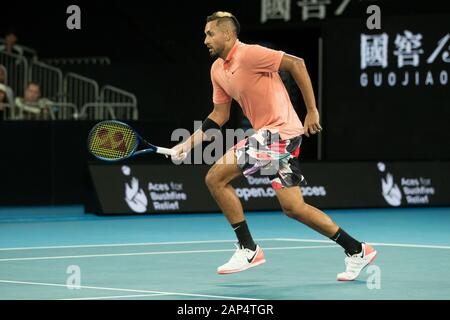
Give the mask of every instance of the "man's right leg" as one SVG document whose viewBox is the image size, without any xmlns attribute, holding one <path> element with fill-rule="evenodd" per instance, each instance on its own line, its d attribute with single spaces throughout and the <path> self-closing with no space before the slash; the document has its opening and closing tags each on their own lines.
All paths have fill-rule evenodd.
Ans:
<svg viewBox="0 0 450 320">
<path fill-rule="evenodd" d="M 243 271 L 247 269 L 261 264 L 265 262 L 264 254 L 261 248 L 255 244 L 248 228 L 241 203 L 230 183 L 235 178 L 242 174 L 240 167 L 237 165 L 237 161 L 233 149 L 231 149 L 220 159 L 213 166 L 208 173 L 205 180 L 210 192 L 235 232 L 239 242 L 239 245 L 235 253 L 228 263 L 221 266 L 217 270 L 219 274 L 225 274 Z"/>
</svg>

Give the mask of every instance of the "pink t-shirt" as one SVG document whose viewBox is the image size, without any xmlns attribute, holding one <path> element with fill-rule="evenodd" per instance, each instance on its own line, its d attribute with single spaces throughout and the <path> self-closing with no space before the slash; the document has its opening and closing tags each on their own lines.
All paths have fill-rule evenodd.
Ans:
<svg viewBox="0 0 450 320">
<path fill-rule="evenodd" d="M 235 99 L 239 104 L 252 125 L 254 130 L 267 129 L 273 132 L 278 132 L 283 140 L 304 134 L 303 126 L 291 103 L 288 93 L 278 73 L 284 52 L 274 50 L 257 45 L 248 45 L 237 40 L 226 59 L 218 58 L 211 67 L 211 77 L 213 88 L 213 104 L 223 104 Z"/>
</svg>

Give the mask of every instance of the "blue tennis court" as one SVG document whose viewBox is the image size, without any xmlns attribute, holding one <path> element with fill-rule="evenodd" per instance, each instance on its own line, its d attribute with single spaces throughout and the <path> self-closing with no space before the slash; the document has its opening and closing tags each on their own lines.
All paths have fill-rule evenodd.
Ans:
<svg viewBox="0 0 450 320">
<path fill-rule="evenodd" d="M 193 299 L 267 299 L 271 300 L 286 299 L 302 300 L 351 299 L 375 300 L 396 299 L 450 299 L 450 278 L 447 273 L 450 262 L 450 208 L 421 208 L 349 210 L 325 210 L 333 219 L 357 237 L 374 245 L 379 253 L 378 258 L 353 282 L 336 282 L 336 274 L 344 270 L 344 253 L 338 245 L 278 212 L 257 212 L 247 213 L 249 225 L 257 241 L 265 251 L 267 262 L 261 266 L 237 274 L 217 276 L 215 268 L 228 260 L 234 250 L 234 234 L 221 214 L 197 214 L 130 216 L 100 216 L 84 214 L 82 206 L 64 207 L 1 208 L 0 213 L 0 299 L 61 299 L 92 300 L 109 299 L 168 299 L 172 300 Z"/>
<path fill-rule="evenodd" d="M 259 305 L 292 301 L 297 315 L 304 311 L 300 304 L 337 300 L 336 308 L 311 307 L 307 310 L 355 313 L 355 301 L 401 300 L 415 307 L 418 300 L 450 300 L 450 68 L 450 7 L 440 0 L 377 1 L 333 0 L 159 1 L 153 4 L 129 0 L 59 2 L 2 0 L 0 28 L 0 156 L 0 300 L 13 300 L 14 312 L 33 308 L 22 308 L 25 300 L 93 300 L 146 300 L 146 311 L 156 306 L 199 304 L 227 305 L 227 301 L 260 300 Z M 176 312 L 178 320 L 200 315 Z M 377 306 L 365 309 L 363 315 L 384 309 Z M 290 319 L 279 312 L 266 319 Z"/>
</svg>

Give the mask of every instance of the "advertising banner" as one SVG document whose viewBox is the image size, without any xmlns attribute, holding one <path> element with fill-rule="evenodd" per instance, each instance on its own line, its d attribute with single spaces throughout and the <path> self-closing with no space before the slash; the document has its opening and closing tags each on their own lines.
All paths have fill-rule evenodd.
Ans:
<svg viewBox="0 0 450 320">
<path fill-rule="evenodd" d="M 438 206 L 450 205 L 450 181 L 445 178 L 450 176 L 450 162 L 318 162 L 314 163 L 302 163 L 302 169 L 308 185 L 301 187 L 305 202 L 320 208 L 352 208 Z M 211 196 L 203 179 L 210 167 L 201 165 L 114 165 L 92 164 L 89 168 L 95 192 L 101 209 L 98 213 L 109 214 L 137 214 L 189 212 L 220 212 L 219 208 Z M 232 182 L 234 188 L 243 205 L 244 210 L 251 211 L 280 210 L 275 190 L 271 188 L 270 179 L 266 176 L 257 175 L 247 178 L 241 177 Z"/>
</svg>

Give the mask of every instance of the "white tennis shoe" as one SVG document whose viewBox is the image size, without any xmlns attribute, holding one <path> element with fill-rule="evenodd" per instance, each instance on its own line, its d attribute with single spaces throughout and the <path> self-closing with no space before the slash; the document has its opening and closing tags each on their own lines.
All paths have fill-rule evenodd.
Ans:
<svg viewBox="0 0 450 320">
<path fill-rule="evenodd" d="M 247 248 L 242 248 L 239 244 L 235 244 L 237 249 L 229 261 L 225 264 L 217 268 L 217 274 L 227 274 L 239 272 L 243 271 L 248 269 L 262 264 L 266 262 L 263 251 L 258 244 L 254 251 Z"/>
<path fill-rule="evenodd" d="M 361 271 L 375 259 L 377 255 L 377 251 L 375 251 L 373 247 L 367 244 L 362 243 L 362 252 L 357 254 L 352 255 L 345 258 L 346 271 L 337 275 L 337 281 L 351 281 L 356 279 L 359 275 Z"/>
</svg>

